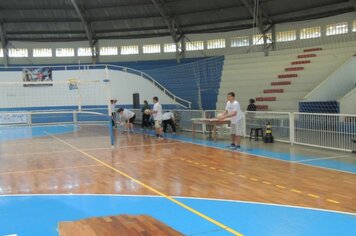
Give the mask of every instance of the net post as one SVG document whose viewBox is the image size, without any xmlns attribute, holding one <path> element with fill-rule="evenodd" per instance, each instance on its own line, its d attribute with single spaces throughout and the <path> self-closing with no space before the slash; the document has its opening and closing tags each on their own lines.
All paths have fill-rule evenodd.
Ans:
<svg viewBox="0 0 356 236">
<path fill-rule="evenodd" d="M 77 118 L 77 111 L 73 111 L 73 123 L 76 124 L 77 124 L 78 119 Z"/>
<path fill-rule="evenodd" d="M 292 147 L 295 141 L 294 139 L 295 135 L 294 133 L 295 129 L 295 125 L 294 121 L 295 119 L 295 115 L 293 112 L 289 113 L 289 124 L 290 142 Z"/>
<path fill-rule="evenodd" d="M 111 146 L 114 147 L 114 129 L 112 121 L 112 117 L 110 116 L 108 116 L 109 128 L 110 138 Z"/>
<path fill-rule="evenodd" d="M 110 81 L 108 78 L 108 69 L 106 65 L 105 70 L 105 77 L 106 77 L 103 81 L 106 85 L 107 94 L 107 98 L 108 112 L 109 132 L 110 136 L 111 146 L 114 147 L 114 129 L 112 120 L 115 118 L 112 115 L 110 99 L 111 98 L 110 89 L 109 84 L 110 86 Z"/>
</svg>

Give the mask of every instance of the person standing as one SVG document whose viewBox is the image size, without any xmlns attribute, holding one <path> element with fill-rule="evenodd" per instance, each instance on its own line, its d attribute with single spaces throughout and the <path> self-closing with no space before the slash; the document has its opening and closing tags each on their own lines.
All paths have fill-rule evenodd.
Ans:
<svg viewBox="0 0 356 236">
<path fill-rule="evenodd" d="M 150 114 L 146 114 L 145 112 L 146 110 L 150 110 L 150 107 L 147 101 L 148 100 L 144 100 L 144 104 L 142 108 L 141 107 L 142 117 L 142 129 L 146 130 L 149 126 Z"/>
<path fill-rule="evenodd" d="M 256 109 L 255 100 L 253 99 L 249 99 L 249 105 L 247 107 L 247 111 L 256 111 Z"/>
<path fill-rule="evenodd" d="M 116 128 L 117 128 L 117 119 L 115 105 L 116 107 L 117 100 L 113 99 L 111 101 L 110 99 L 110 104 L 112 119 L 112 126 Z"/>
<path fill-rule="evenodd" d="M 165 114 L 164 112 L 162 117 L 163 123 L 163 132 L 166 133 L 167 129 L 167 125 L 169 124 L 171 126 L 173 133 L 176 133 L 175 119 L 174 114 L 170 111 L 166 111 Z"/>
<path fill-rule="evenodd" d="M 219 120 L 224 120 L 222 119 L 230 118 L 231 124 L 231 130 L 230 128 L 231 136 L 231 143 L 230 148 L 235 149 L 233 150 L 240 149 L 240 147 L 241 137 L 243 133 L 243 113 L 241 110 L 239 102 L 235 100 L 235 93 L 233 92 L 229 92 L 227 96 L 227 100 L 225 111 L 219 118 Z"/>
<path fill-rule="evenodd" d="M 126 131 L 130 131 L 128 132 L 133 133 L 133 122 L 134 122 L 136 117 L 135 113 L 127 109 L 121 108 L 120 109 L 119 107 L 118 112 L 120 115 L 120 119 L 122 123 L 124 119 L 126 124 L 125 126 L 126 128 L 125 132 Z"/>
<path fill-rule="evenodd" d="M 151 112 L 151 113 L 153 116 L 155 124 L 156 133 L 156 137 L 160 139 L 164 138 L 163 137 L 162 122 L 162 107 L 159 101 L 158 97 L 153 97 L 153 102 L 154 104 L 153 109 Z"/>
</svg>

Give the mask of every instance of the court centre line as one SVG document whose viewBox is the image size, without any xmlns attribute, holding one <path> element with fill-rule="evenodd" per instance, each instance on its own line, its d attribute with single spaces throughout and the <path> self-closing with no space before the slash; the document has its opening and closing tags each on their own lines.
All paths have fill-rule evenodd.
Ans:
<svg viewBox="0 0 356 236">
<path fill-rule="evenodd" d="M 157 194 L 169 200 L 174 203 L 191 212 L 210 222 L 234 235 L 238 236 L 242 236 L 244 235 L 227 226 L 202 213 L 175 199 L 165 194 L 146 184 L 132 177 L 124 172 L 117 169 L 106 163 L 87 153 L 67 142 L 47 132 L 46 131 L 47 134 L 58 141 L 67 145 L 77 151 L 94 160 L 110 169 L 119 174 L 125 177 Z"/>
<path fill-rule="evenodd" d="M 77 169 L 90 167 L 94 167 L 103 166 L 100 164 L 94 164 L 96 165 L 91 165 L 73 166 L 69 167 L 55 168 L 37 169 L 24 171 L 16 171 L 4 172 L 0 172 L 0 175 L 13 174 L 18 174 L 29 173 L 38 172 L 55 171 L 60 170 Z"/>
<path fill-rule="evenodd" d="M 5 153 L 1 155 L 3 156 L 8 156 L 6 157 L 17 156 L 25 156 L 34 155 L 51 154 L 58 154 L 63 153 L 72 152 L 74 151 L 70 149 L 70 150 L 51 151 L 43 152 L 36 152 L 30 153 L 32 152 L 20 153 Z"/>
<path fill-rule="evenodd" d="M 163 143 L 145 144 L 131 145 L 115 147 L 115 149 L 129 148 L 142 147 L 159 146 L 163 146 L 171 144 L 185 144 L 185 143 L 178 141 L 177 142 Z M 88 148 L 80 149 L 84 151 L 102 150 L 108 150 L 108 149 L 112 150 L 114 148 L 108 147 L 105 147 L 101 148 Z"/>
</svg>

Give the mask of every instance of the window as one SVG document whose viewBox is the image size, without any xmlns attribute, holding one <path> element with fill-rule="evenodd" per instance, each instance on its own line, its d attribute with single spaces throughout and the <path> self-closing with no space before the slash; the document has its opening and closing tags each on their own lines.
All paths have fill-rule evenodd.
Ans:
<svg viewBox="0 0 356 236">
<path fill-rule="evenodd" d="M 52 57 L 52 49 L 50 48 L 37 48 L 33 49 L 33 57 Z"/>
<path fill-rule="evenodd" d="M 100 55 L 118 55 L 118 47 L 114 46 L 109 46 L 105 47 L 100 47 Z"/>
<path fill-rule="evenodd" d="M 0 57 L 4 57 L 3 50 L 4 49 L 0 49 Z"/>
<path fill-rule="evenodd" d="M 137 45 L 128 45 L 126 46 L 121 46 L 121 54 L 124 55 L 139 54 L 139 46 Z"/>
<path fill-rule="evenodd" d="M 341 22 L 343 23 L 339 23 L 331 24 L 326 26 L 326 36 L 335 35 L 344 34 L 348 33 L 348 23 L 346 22 Z"/>
<path fill-rule="evenodd" d="M 356 32 L 356 20 L 354 20 L 353 23 L 353 27 L 352 31 L 355 32 Z"/>
<path fill-rule="evenodd" d="M 235 37 L 231 38 L 231 47 L 240 47 L 249 46 L 250 42 L 249 41 L 249 36 L 242 36 L 240 37 Z"/>
<path fill-rule="evenodd" d="M 253 45 L 263 45 L 264 43 L 263 35 L 261 34 L 256 34 L 258 35 L 254 35 L 253 38 Z M 267 33 L 269 34 L 266 34 L 267 39 L 267 43 L 272 43 L 271 34 L 272 33 Z"/>
<path fill-rule="evenodd" d="M 89 47 L 80 47 L 82 48 L 78 48 L 77 51 L 77 55 L 80 56 L 92 56 L 92 49 Z"/>
<path fill-rule="evenodd" d="M 292 41 L 296 40 L 296 31 L 294 30 L 289 31 L 277 32 L 276 37 L 276 41 L 279 42 L 285 42 Z"/>
<path fill-rule="evenodd" d="M 57 48 L 56 51 L 56 57 L 73 57 L 74 55 L 74 49 L 72 48 Z"/>
<path fill-rule="evenodd" d="M 300 30 L 300 39 L 305 39 L 316 38 L 321 37 L 321 30 L 320 26 L 318 26 L 316 27 L 304 28 Z"/>
<path fill-rule="evenodd" d="M 164 51 L 165 53 L 172 52 L 176 52 L 176 44 L 174 43 L 168 43 L 164 44 Z M 181 47 L 181 43 L 179 41 L 178 43 L 178 51 L 182 52 L 180 51 L 182 51 Z"/>
<path fill-rule="evenodd" d="M 155 53 L 160 53 L 161 51 L 161 49 L 160 44 L 149 44 L 147 45 L 143 45 L 142 50 L 143 48 L 143 52 L 144 54 Z"/>
<path fill-rule="evenodd" d="M 17 49 L 11 48 L 8 50 L 9 56 L 10 57 L 28 57 L 28 50 L 26 49 Z"/>
<path fill-rule="evenodd" d="M 212 49 L 225 48 L 225 39 L 211 39 L 213 40 L 208 40 L 207 43 L 207 49 Z"/>
<path fill-rule="evenodd" d="M 203 50 L 204 48 L 204 42 L 202 41 L 193 41 L 191 42 L 187 42 L 186 45 L 186 51 L 192 51 Z"/>
</svg>

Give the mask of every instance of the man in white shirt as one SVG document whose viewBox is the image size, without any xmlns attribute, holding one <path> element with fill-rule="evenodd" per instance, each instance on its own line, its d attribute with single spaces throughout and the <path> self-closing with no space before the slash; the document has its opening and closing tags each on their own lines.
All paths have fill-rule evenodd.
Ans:
<svg viewBox="0 0 356 236">
<path fill-rule="evenodd" d="M 136 117 L 135 113 L 127 109 L 121 108 L 120 109 L 119 107 L 118 112 L 120 115 L 120 120 L 121 122 L 125 121 L 126 125 L 126 130 L 130 131 L 130 133 L 133 133 L 133 122 L 134 122 Z"/>
<path fill-rule="evenodd" d="M 166 133 L 167 129 L 167 125 L 169 124 L 171 126 L 173 133 L 176 133 L 176 129 L 174 119 L 175 119 L 174 114 L 170 111 L 165 111 L 167 112 L 163 113 L 163 132 Z"/>
<path fill-rule="evenodd" d="M 231 130 L 230 128 L 231 136 L 231 143 L 230 147 L 235 150 L 240 148 L 241 137 L 243 134 L 243 113 L 240 107 L 240 106 L 239 102 L 235 100 L 235 94 L 234 92 L 230 92 L 227 96 L 227 102 L 224 114 L 218 118 L 220 119 L 218 120 L 224 120 L 222 119 L 230 118 L 231 124 Z"/>
<path fill-rule="evenodd" d="M 156 136 L 158 138 L 163 138 L 162 119 L 163 119 L 162 112 L 162 107 L 158 100 L 158 97 L 153 97 L 153 102 L 154 104 L 152 112 L 151 112 L 153 116 L 155 122 Z"/>
</svg>

